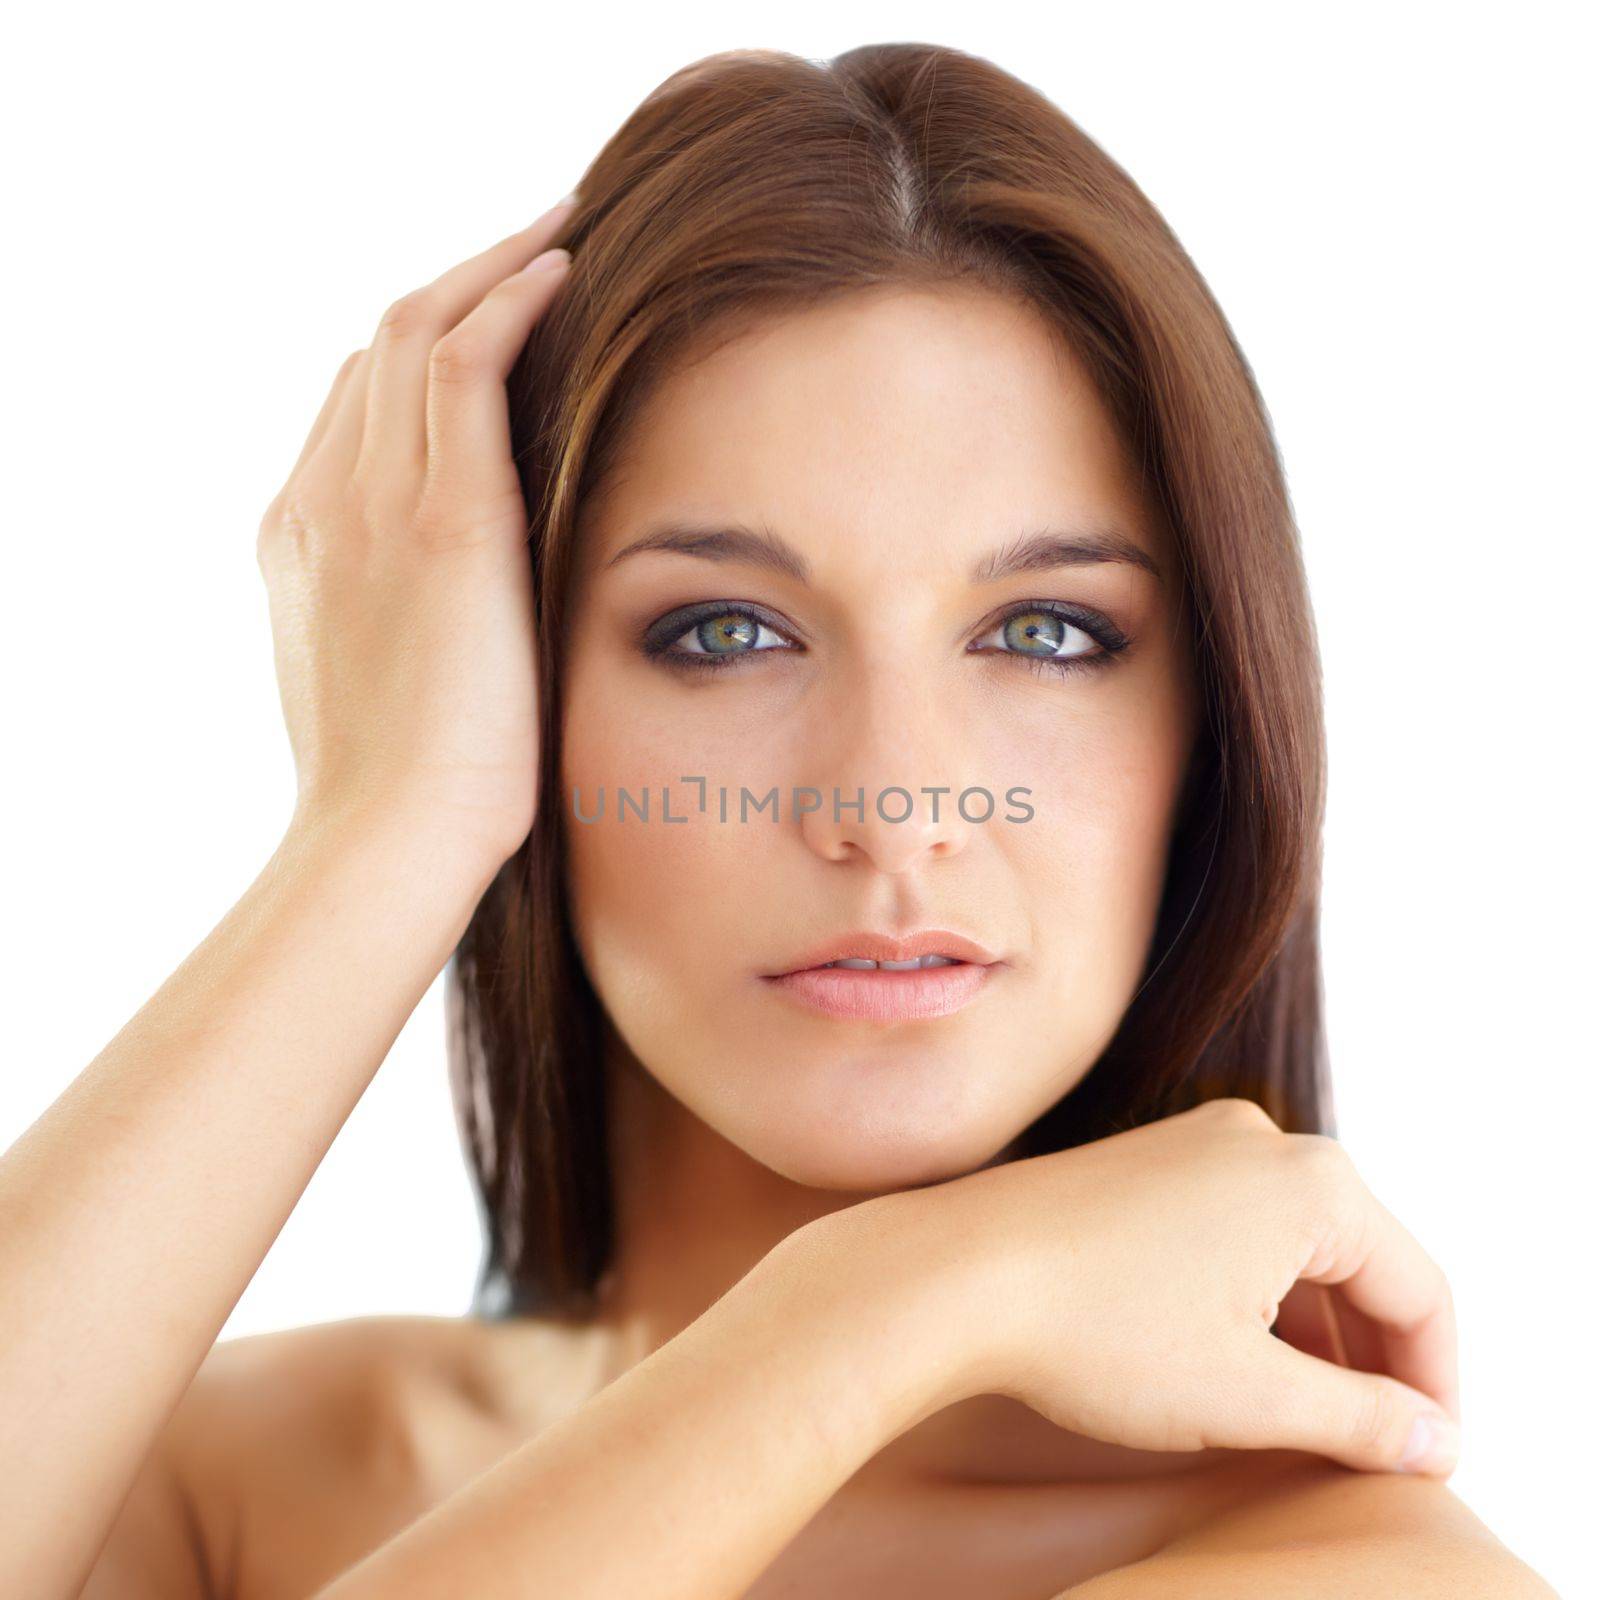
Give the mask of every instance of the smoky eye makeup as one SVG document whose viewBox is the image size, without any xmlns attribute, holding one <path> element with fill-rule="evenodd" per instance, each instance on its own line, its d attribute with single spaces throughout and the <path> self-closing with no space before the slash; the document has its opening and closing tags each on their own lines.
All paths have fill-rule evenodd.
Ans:
<svg viewBox="0 0 1600 1600">
<path fill-rule="evenodd" d="M 763 608 L 742 601 L 712 600 L 674 609 L 646 627 L 639 646 L 646 657 L 675 668 L 716 668 L 731 664 L 735 657 L 804 648 L 793 640 L 791 630 Z"/>
<path fill-rule="evenodd" d="M 1036 674 L 1099 671 L 1114 664 L 1132 643 L 1131 637 L 1103 613 L 1090 607 L 1051 600 L 1016 602 L 991 620 L 967 647 L 967 653 L 1023 662 Z M 644 657 L 672 670 L 689 672 L 726 670 L 754 657 L 805 652 L 791 628 L 764 608 L 748 602 L 723 599 L 675 608 L 648 625 L 638 643 Z"/>
<path fill-rule="evenodd" d="M 1023 660 L 1035 673 L 1099 671 L 1115 664 L 1132 643 L 1132 637 L 1103 613 L 1090 607 L 1056 601 L 1025 601 L 1008 607 L 968 648 L 969 653 L 999 655 Z M 1001 643 L 985 648 L 984 641 L 998 639 Z"/>
</svg>

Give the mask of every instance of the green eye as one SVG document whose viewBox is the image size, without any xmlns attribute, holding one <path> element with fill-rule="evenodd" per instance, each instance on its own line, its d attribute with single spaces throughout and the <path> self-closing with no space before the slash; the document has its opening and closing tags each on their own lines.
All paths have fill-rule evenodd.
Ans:
<svg viewBox="0 0 1600 1600">
<path fill-rule="evenodd" d="M 1082 633 L 1056 614 L 1044 611 L 1026 611 L 1017 613 L 1005 622 L 1003 632 L 1007 645 L 1021 653 L 1034 654 L 1048 657 L 1061 654 L 1060 646 L 1069 632 Z"/>
<path fill-rule="evenodd" d="M 1130 643 L 1128 636 L 1101 614 L 1078 606 L 1070 610 L 1037 603 L 1018 607 L 970 647 L 978 652 L 1024 659 L 1034 671 L 1070 672 L 1106 666 Z"/>
<path fill-rule="evenodd" d="M 1002 653 L 1018 654 L 1044 660 L 1064 660 L 1097 654 L 1100 646 L 1087 629 L 1076 625 L 1058 612 L 1039 608 L 1027 608 L 1013 613 L 995 630 L 1000 636 Z"/>
<path fill-rule="evenodd" d="M 691 631 L 701 651 L 710 654 L 728 654 L 739 653 L 754 646 L 760 633 L 760 624 L 746 613 L 729 612 L 700 621 Z"/>
<path fill-rule="evenodd" d="M 661 619 L 649 629 L 642 644 L 646 655 L 675 667 L 714 668 L 733 665 L 736 660 L 777 651 L 792 652 L 799 647 L 750 608 L 722 603 L 703 604 L 698 610 L 678 610 Z"/>
</svg>

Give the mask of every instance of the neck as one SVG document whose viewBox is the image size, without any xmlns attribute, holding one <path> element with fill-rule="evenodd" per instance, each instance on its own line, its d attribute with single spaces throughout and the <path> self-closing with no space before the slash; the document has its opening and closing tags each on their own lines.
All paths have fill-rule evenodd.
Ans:
<svg viewBox="0 0 1600 1600">
<path fill-rule="evenodd" d="M 616 1211 L 615 1255 L 601 1285 L 601 1310 L 592 1320 L 566 1330 L 539 1329 L 541 1383 L 549 1378 L 546 1353 L 555 1347 L 574 1361 L 579 1383 L 598 1389 L 689 1326 L 781 1240 L 807 1221 L 879 1194 L 814 1188 L 783 1178 L 728 1141 L 674 1098 L 614 1038 L 606 1054 L 608 1121 Z M 886 1488 L 967 1483 L 1034 1483 L 1143 1476 L 1183 1469 L 1214 1452 L 1173 1455 L 1125 1449 L 1061 1430 L 1023 1404 L 1001 1395 L 978 1395 L 946 1408 L 889 1442 L 861 1474 Z"/>
</svg>

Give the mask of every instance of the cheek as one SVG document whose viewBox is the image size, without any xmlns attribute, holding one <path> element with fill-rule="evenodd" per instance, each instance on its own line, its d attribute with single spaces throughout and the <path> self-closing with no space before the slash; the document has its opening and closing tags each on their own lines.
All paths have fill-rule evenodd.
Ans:
<svg viewBox="0 0 1600 1600">
<path fill-rule="evenodd" d="M 576 936 L 593 981 L 621 1022 L 625 1012 L 682 1022 L 696 968 L 729 975 L 751 965 L 750 929 L 759 924 L 780 834 L 768 811 L 741 825 L 718 821 L 719 790 L 728 790 L 730 818 L 737 815 L 739 786 L 759 794 L 783 777 L 789 738 L 784 719 L 744 712 L 748 703 L 720 695 L 718 716 L 708 713 L 709 699 L 679 690 L 664 693 L 607 669 L 585 673 L 580 664 L 570 677 L 562 765 L 568 892 Z"/>
<path fill-rule="evenodd" d="M 601 821 L 582 823 L 569 812 L 565 822 L 568 895 L 576 939 L 592 981 L 619 1022 L 629 1014 L 668 1014 L 682 1001 L 682 962 L 672 952 L 698 950 L 729 937 L 728 927 L 737 925 L 736 912 L 707 891 L 708 876 L 716 869 L 708 854 L 709 832 L 694 823 L 662 825 L 658 819 L 659 791 L 651 797 L 650 822 L 642 823 L 630 810 L 625 821 L 617 820 L 615 798 L 608 784 Z M 582 799 L 586 815 L 599 809 L 595 787 L 585 786 Z"/>
<path fill-rule="evenodd" d="M 1097 694 L 1021 697 L 987 725 L 985 760 L 1012 781 L 1029 786 L 1034 816 L 1024 824 L 1006 825 L 1008 852 L 1025 892 L 1035 952 L 1056 979 L 1124 1000 L 1137 983 L 1155 923 L 1165 878 L 1168 843 L 1188 750 L 1188 727 L 1179 698 L 1166 692 L 1165 681 L 1151 688 L 1136 681 L 1096 686 Z"/>
</svg>

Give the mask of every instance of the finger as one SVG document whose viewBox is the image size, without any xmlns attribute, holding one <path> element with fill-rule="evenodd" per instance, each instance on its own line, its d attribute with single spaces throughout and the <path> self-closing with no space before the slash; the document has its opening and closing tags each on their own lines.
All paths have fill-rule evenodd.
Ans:
<svg viewBox="0 0 1600 1600">
<path fill-rule="evenodd" d="M 557 204 L 528 226 L 451 269 L 425 287 L 403 297 L 387 309 L 374 340 L 374 377 L 360 459 L 363 470 L 409 471 L 420 475 L 426 462 L 425 393 L 429 355 L 434 344 L 468 315 L 497 284 L 524 266 L 551 245 L 571 218 L 576 202 L 570 198 Z"/>
<path fill-rule="evenodd" d="M 348 478 L 356 461 L 361 441 L 370 383 L 372 352 L 369 346 L 357 352 L 348 363 L 339 393 L 334 397 L 319 439 L 308 451 L 301 472 L 327 473 L 340 481 Z"/>
<path fill-rule="evenodd" d="M 1446 1475 L 1455 1467 L 1459 1436 L 1457 1425 L 1428 1395 L 1386 1375 L 1364 1373 L 1334 1365 L 1270 1337 L 1257 1341 L 1252 1334 L 1248 1370 L 1241 1378 L 1244 1401 L 1232 1404 L 1234 1438 L 1219 1437 L 1218 1442 L 1250 1448 L 1286 1448 L 1313 1451 L 1365 1471 L 1415 1471 Z"/>
<path fill-rule="evenodd" d="M 308 461 L 325 435 L 332 418 L 339 406 L 361 352 L 353 351 L 345 357 L 335 376 L 288 475 L 291 480 Z"/>
<path fill-rule="evenodd" d="M 434 495 L 448 497 L 457 486 L 472 485 L 476 495 L 491 501 L 497 491 L 508 497 L 521 492 L 512 460 L 506 379 L 533 327 L 566 279 L 568 263 L 560 256 L 539 260 L 497 285 L 463 321 L 432 348 L 426 402 L 427 482 Z"/>
<path fill-rule="evenodd" d="M 1382 1370 L 1402 1383 L 1428 1394 L 1459 1420 L 1457 1335 L 1452 1296 L 1445 1275 L 1408 1230 L 1373 1196 L 1351 1166 L 1346 1165 L 1349 1206 L 1335 1208 L 1349 1219 L 1337 1236 L 1329 1259 L 1303 1275 L 1310 1282 L 1335 1285 L 1348 1306 L 1375 1325 L 1382 1353 Z"/>
</svg>

